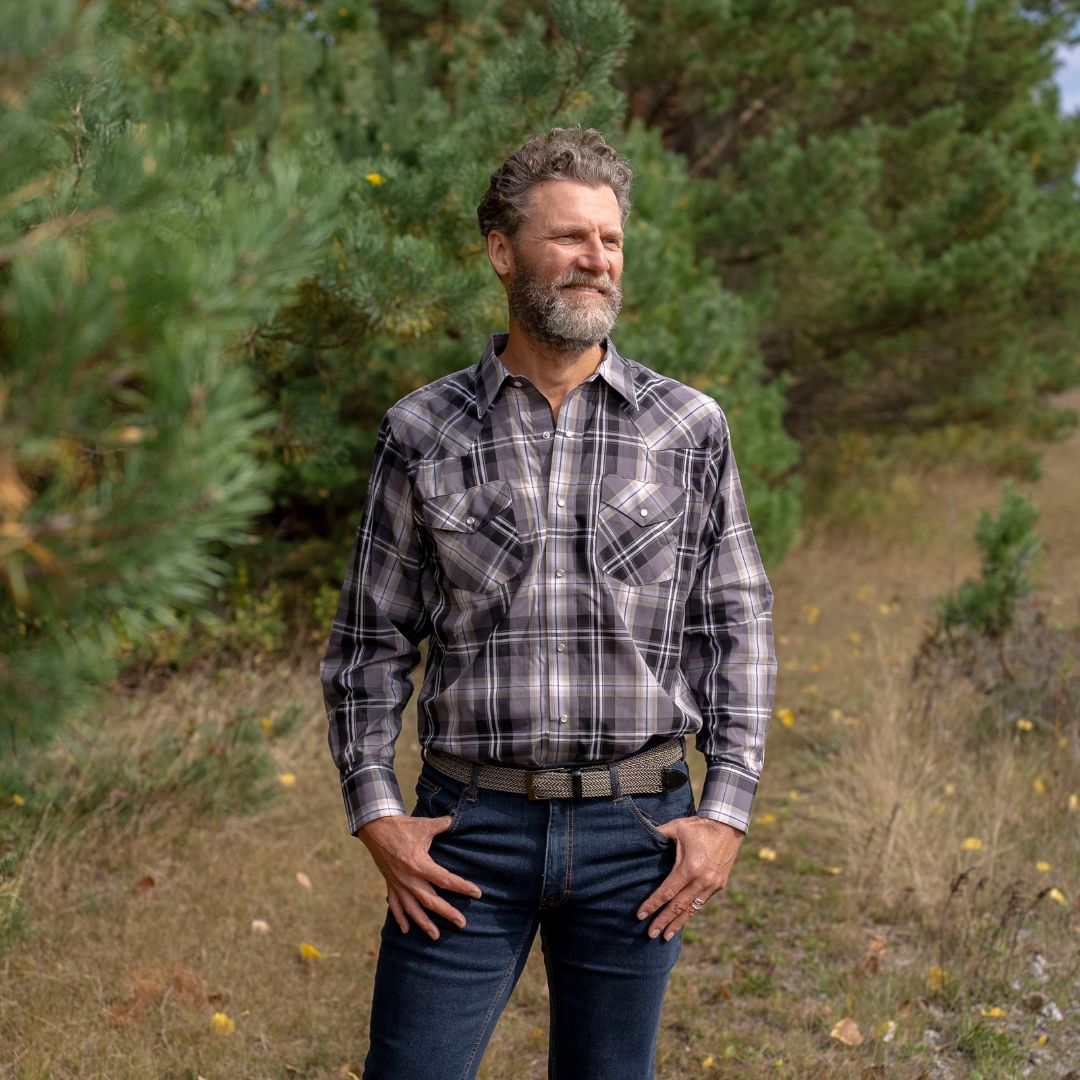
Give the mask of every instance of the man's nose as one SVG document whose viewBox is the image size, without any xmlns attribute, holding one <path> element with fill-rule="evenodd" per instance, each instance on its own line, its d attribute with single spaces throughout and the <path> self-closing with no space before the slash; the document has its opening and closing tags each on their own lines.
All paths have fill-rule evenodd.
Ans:
<svg viewBox="0 0 1080 1080">
<path fill-rule="evenodd" d="M 610 272 L 610 261 L 608 253 L 599 237 L 594 237 L 585 241 L 579 250 L 578 257 L 579 266 L 598 272 L 606 273 Z"/>
</svg>

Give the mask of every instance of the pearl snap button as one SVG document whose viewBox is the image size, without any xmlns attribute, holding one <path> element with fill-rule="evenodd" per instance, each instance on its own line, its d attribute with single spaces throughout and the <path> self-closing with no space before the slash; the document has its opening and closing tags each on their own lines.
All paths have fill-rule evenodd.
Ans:
<svg viewBox="0 0 1080 1080">
<path fill-rule="evenodd" d="M 475 524 L 475 519 L 472 515 L 466 518 L 466 524 L 471 526 L 471 525 Z"/>
<path fill-rule="evenodd" d="M 522 387 L 522 383 L 518 380 L 514 380 L 513 382 L 512 380 L 512 386 L 516 388 L 520 388 Z"/>
<path fill-rule="evenodd" d="M 543 434 L 543 438 L 546 439 L 550 439 L 551 437 L 551 432 L 549 431 L 544 431 Z"/>
<path fill-rule="evenodd" d="M 556 578 L 561 578 L 565 576 L 565 571 L 561 568 L 555 570 L 555 574 Z"/>
<path fill-rule="evenodd" d="M 557 501 L 557 505 L 560 507 L 565 507 L 567 501 L 563 498 L 559 498 Z"/>
<path fill-rule="evenodd" d="M 567 649 L 567 645 L 564 643 L 559 643 L 557 646 L 557 652 L 561 653 L 565 653 Z"/>
<path fill-rule="evenodd" d="M 648 517 L 648 510 L 645 508 L 641 508 L 639 511 L 640 516 L 644 517 Z"/>
<path fill-rule="evenodd" d="M 559 718 L 559 722 L 564 724 L 568 722 L 569 718 L 568 714 L 562 714 Z"/>
</svg>

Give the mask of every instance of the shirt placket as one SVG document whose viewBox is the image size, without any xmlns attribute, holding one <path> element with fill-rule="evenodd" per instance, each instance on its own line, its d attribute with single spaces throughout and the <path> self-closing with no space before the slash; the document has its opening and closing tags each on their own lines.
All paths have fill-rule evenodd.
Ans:
<svg viewBox="0 0 1080 1080">
<path fill-rule="evenodd" d="M 572 596 L 577 585 L 574 549 L 575 479 L 579 466 L 579 417 L 593 376 L 570 392 L 562 403 L 556 428 L 549 475 L 547 514 L 549 525 L 543 563 L 546 580 L 542 592 L 550 654 L 552 658 L 548 683 L 548 728 L 556 760 L 566 760 L 568 750 L 577 745 L 580 717 L 574 717 L 572 703 L 577 699 L 574 674 L 578 666 L 577 650 L 581 645 L 571 623 Z"/>
</svg>

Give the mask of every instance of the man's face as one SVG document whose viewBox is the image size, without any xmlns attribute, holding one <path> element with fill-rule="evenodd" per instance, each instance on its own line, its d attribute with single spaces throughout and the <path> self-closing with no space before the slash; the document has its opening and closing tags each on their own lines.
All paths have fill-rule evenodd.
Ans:
<svg viewBox="0 0 1080 1080">
<path fill-rule="evenodd" d="M 531 212 L 510 244 L 515 264 L 507 282 L 509 313 L 533 339 L 560 350 L 577 351 L 597 344 L 611 331 L 622 305 L 623 236 L 619 206 L 611 187 L 592 188 L 573 181 L 548 181 L 532 189 Z"/>
</svg>

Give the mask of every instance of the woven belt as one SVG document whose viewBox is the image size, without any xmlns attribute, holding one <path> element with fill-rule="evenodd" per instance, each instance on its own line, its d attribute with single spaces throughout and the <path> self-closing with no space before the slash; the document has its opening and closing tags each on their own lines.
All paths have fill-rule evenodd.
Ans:
<svg viewBox="0 0 1080 1080">
<path fill-rule="evenodd" d="M 549 768 L 534 770 L 521 767 L 480 764 L 441 751 L 424 749 L 423 756 L 434 768 L 463 783 L 471 783 L 476 769 L 475 784 L 480 788 L 527 795 L 530 800 L 608 796 L 612 794 L 611 772 L 608 764 L 574 767 Z M 684 771 L 670 767 L 685 758 L 682 738 L 676 738 L 612 763 L 617 773 L 620 791 L 625 794 L 659 793 L 680 787 L 687 779 Z"/>
</svg>

